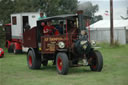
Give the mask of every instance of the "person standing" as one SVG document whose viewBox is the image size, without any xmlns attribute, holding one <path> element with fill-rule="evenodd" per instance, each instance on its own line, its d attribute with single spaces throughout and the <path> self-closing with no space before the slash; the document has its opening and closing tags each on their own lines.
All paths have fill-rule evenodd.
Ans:
<svg viewBox="0 0 128 85">
<path fill-rule="evenodd" d="M 40 20 L 46 18 L 46 17 L 43 12 L 40 12 L 40 17 L 39 15 L 38 20 Z"/>
<path fill-rule="evenodd" d="M 50 19 L 48 22 L 47 20 L 47 24 L 44 28 L 43 31 L 44 35 L 52 35 L 53 34 L 53 30 L 55 29 L 54 25 L 53 27 L 51 23 L 52 23 Z"/>
</svg>

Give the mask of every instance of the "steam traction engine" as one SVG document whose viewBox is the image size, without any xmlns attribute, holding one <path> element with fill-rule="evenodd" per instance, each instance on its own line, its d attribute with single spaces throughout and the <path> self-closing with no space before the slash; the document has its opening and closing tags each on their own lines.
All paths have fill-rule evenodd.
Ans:
<svg viewBox="0 0 128 85">
<path fill-rule="evenodd" d="M 56 65 L 57 72 L 60 74 L 64 74 L 63 75 L 68 73 L 68 70 L 70 66 L 90 66 L 90 69 L 93 71 L 101 71 L 103 66 L 103 59 L 101 53 L 93 48 L 93 46 L 91 46 L 95 43 L 90 41 L 89 42 L 87 30 L 85 26 L 85 22 L 91 17 L 85 16 L 83 15 L 81 11 L 76 14 L 59 15 L 59 16 L 48 17 L 44 19 L 37 21 L 37 27 L 35 27 L 25 32 L 24 31 L 24 35 L 23 39 L 24 41 L 23 45 L 26 47 L 29 47 L 28 54 L 27 52 L 27 57 L 28 67 L 31 69 L 38 69 L 42 66 L 40 65 L 43 64 L 43 66 L 47 66 L 49 60 L 52 60 L 54 65 Z M 44 26 L 42 26 L 42 23 L 45 23 L 50 20 L 51 20 L 53 24 L 54 27 L 58 26 L 60 21 L 63 21 L 64 25 L 63 26 L 63 33 L 58 35 L 55 35 L 56 30 L 54 30 L 52 35 L 49 35 L 47 36 L 42 33 Z"/>
</svg>

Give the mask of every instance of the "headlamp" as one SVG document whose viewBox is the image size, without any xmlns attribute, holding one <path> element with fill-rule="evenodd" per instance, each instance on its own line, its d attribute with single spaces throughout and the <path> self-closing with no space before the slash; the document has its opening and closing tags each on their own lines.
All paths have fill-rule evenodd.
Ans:
<svg viewBox="0 0 128 85">
<path fill-rule="evenodd" d="M 92 46 L 96 46 L 96 42 L 93 40 L 91 40 L 91 44 Z"/>
<path fill-rule="evenodd" d="M 59 42 L 58 45 L 60 49 L 61 47 L 61 49 L 65 47 L 65 43 L 63 42 Z"/>
</svg>

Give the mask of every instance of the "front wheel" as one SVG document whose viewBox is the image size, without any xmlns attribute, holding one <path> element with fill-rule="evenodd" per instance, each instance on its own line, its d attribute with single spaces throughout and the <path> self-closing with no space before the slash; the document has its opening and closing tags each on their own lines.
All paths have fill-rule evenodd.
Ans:
<svg viewBox="0 0 128 85">
<path fill-rule="evenodd" d="M 95 50 L 96 51 L 90 52 L 90 56 L 89 54 L 90 58 L 89 61 L 90 59 L 90 68 L 93 72 L 94 71 L 100 72 L 102 70 L 103 66 L 103 59 L 102 55 L 99 51 Z"/>
<path fill-rule="evenodd" d="M 41 57 L 33 50 L 29 50 L 28 52 L 27 59 L 28 67 L 31 69 L 39 69 L 41 66 Z"/>
<path fill-rule="evenodd" d="M 66 75 L 68 73 L 69 63 L 68 57 L 66 53 L 58 53 L 56 57 L 56 67 L 59 74 Z"/>
</svg>

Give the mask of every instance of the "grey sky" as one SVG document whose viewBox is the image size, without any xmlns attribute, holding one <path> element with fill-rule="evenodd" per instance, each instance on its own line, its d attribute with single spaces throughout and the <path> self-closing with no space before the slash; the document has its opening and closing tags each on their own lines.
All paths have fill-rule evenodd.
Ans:
<svg viewBox="0 0 128 85">
<path fill-rule="evenodd" d="M 121 19 L 120 16 L 126 16 L 126 12 L 128 5 L 128 0 L 113 0 L 114 2 L 113 1 L 114 7 L 114 19 Z M 109 8 L 110 4 L 109 6 L 110 0 L 77 0 L 81 2 L 79 3 L 87 2 L 85 1 L 90 1 L 94 4 L 98 4 L 99 6 L 99 11 L 95 14 L 99 15 L 98 14 L 102 15 L 104 19 L 108 19 L 111 17 L 109 16 L 105 16 L 104 14 L 106 10 L 109 11 L 110 10 L 110 6 Z"/>
</svg>

